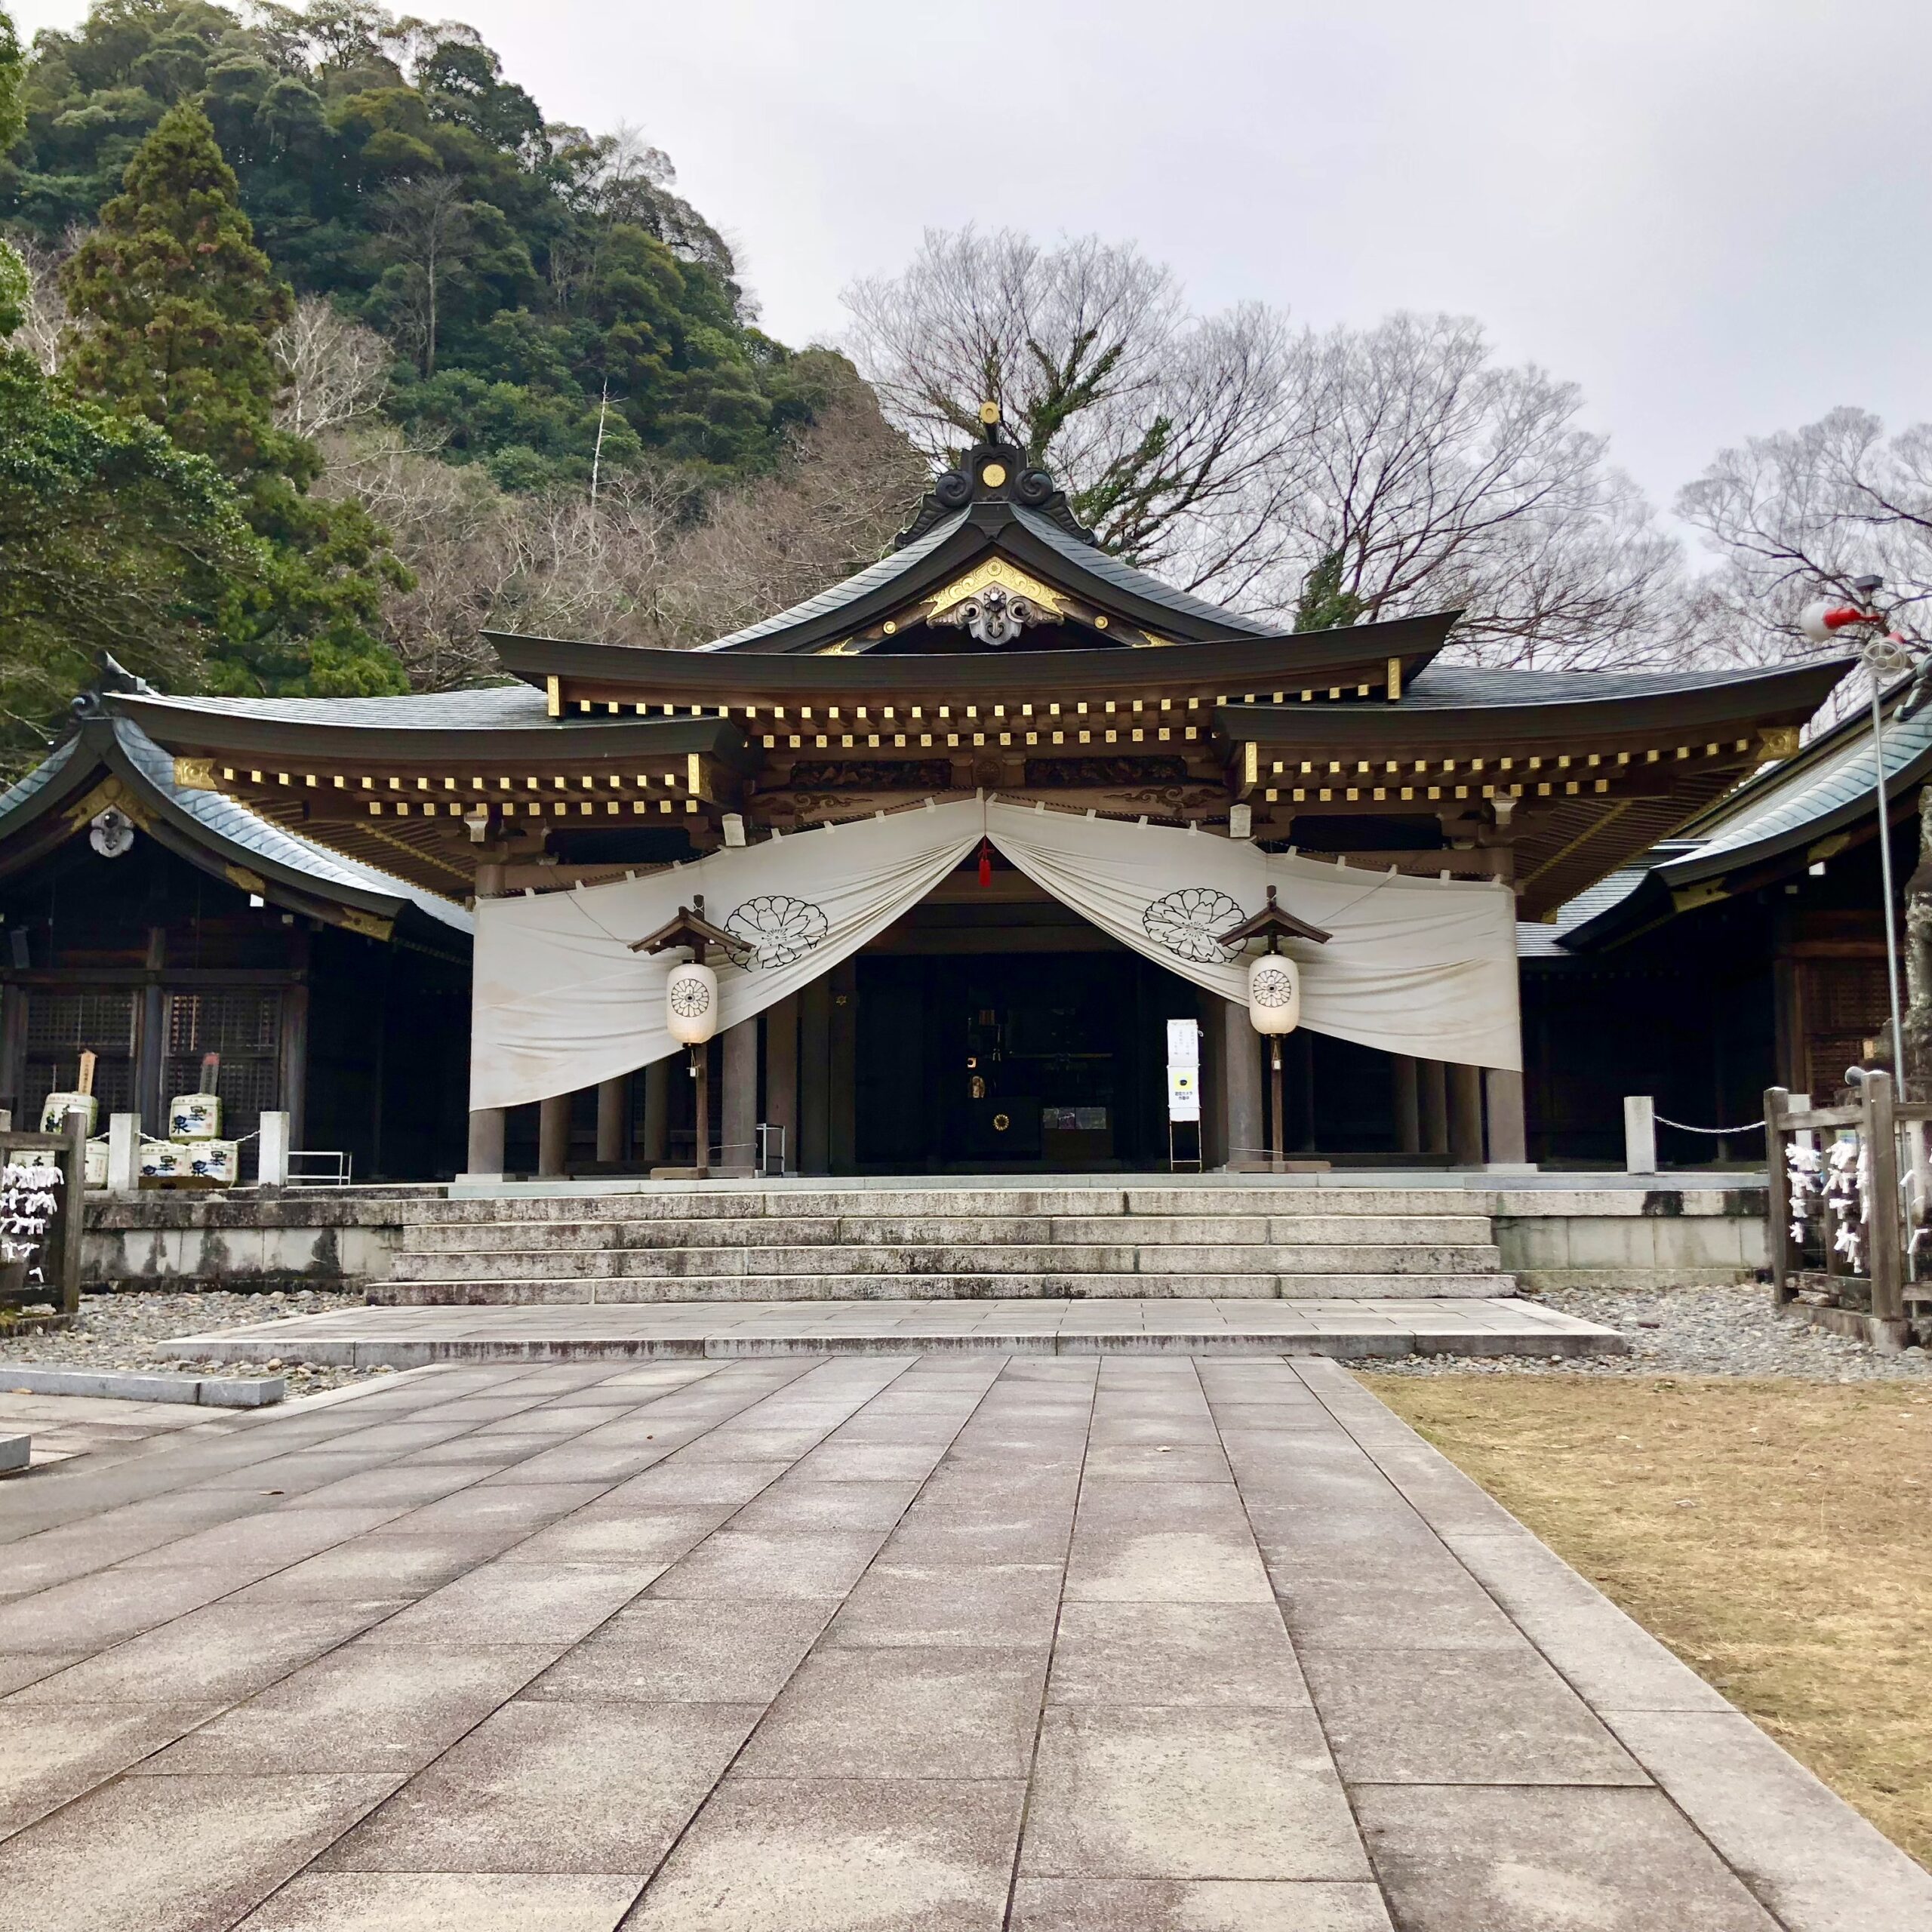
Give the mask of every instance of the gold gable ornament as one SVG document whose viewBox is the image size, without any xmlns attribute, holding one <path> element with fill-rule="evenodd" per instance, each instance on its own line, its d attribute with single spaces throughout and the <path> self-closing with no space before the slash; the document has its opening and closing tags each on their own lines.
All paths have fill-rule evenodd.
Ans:
<svg viewBox="0 0 1932 1932">
<path fill-rule="evenodd" d="M 1060 593 L 1002 558 L 988 558 L 942 589 L 934 598 L 926 617 L 928 623 L 964 628 L 979 642 L 994 648 L 1014 638 L 1026 628 L 1061 620 L 1068 614 Z"/>
</svg>

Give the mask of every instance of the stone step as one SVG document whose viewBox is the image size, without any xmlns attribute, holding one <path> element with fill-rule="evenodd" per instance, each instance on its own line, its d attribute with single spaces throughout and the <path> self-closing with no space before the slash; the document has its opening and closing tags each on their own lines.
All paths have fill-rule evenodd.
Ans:
<svg viewBox="0 0 1932 1932">
<path fill-rule="evenodd" d="M 368 1300 L 381 1306 L 552 1306 L 697 1302 L 931 1300 L 1292 1300 L 1329 1301 L 1370 1299 L 1500 1298 L 1515 1293 L 1514 1276 L 1498 1272 L 1453 1275 L 1254 1273 L 1211 1275 L 952 1274 L 915 1276 L 854 1274 L 552 1278 L 383 1282 L 371 1287 Z"/>
<path fill-rule="evenodd" d="M 621 1220 L 598 1211 L 595 1219 L 536 1223 L 525 1220 L 422 1223 L 406 1228 L 401 1252 L 422 1255 L 485 1253 L 494 1249 L 605 1250 L 688 1247 L 868 1246 L 1215 1245 L 1483 1244 L 1490 1238 L 1489 1220 L 1482 1216 L 1117 1216 L 814 1217 Z"/>
<path fill-rule="evenodd" d="M 445 1278 L 457 1259 L 465 1277 L 481 1280 L 645 1278 L 832 1273 L 906 1276 L 1048 1273 L 1132 1276 L 1272 1273 L 1317 1275 L 1376 1273 L 1427 1275 L 1488 1272 L 1500 1266 L 1500 1251 L 1488 1244 L 1112 1247 L 1044 1243 L 1041 1244 L 878 1247 L 858 1246 L 558 1250 L 549 1246 L 489 1249 L 463 1255 L 398 1254 L 392 1278 L 401 1281 Z"/>
<path fill-rule="evenodd" d="M 408 1218 L 417 1226 L 461 1222 L 575 1222 L 593 1214 L 600 1220 L 736 1220 L 746 1218 L 895 1217 L 1186 1216 L 1223 1219 L 1244 1216 L 1468 1216 L 1472 1197 L 1463 1189 L 1272 1186 L 1082 1187 L 701 1188 L 669 1186 L 632 1193 L 565 1191 L 553 1195 L 427 1201 L 411 1204 Z"/>
</svg>

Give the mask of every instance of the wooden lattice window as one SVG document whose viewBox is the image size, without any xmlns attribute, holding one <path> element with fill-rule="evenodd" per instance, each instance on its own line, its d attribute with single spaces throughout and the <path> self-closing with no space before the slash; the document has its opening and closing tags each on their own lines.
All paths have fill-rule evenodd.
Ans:
<svg viewBox="0 0 1932 1932">
<path fill-rule="evenodd" d="M 135 1019 L 138 996 L 133 989 L 66 990 L 35 986 L 26 990 L 26 1069 L 20 1127 L 36 1128 L 44 1100 L 50 1093 L 74 1091 L 81 1052 L 91 1050 L 97 1057 L 93 1088 L 103 1127 L 110 1113 L 134 1110 Z"/>
<path fill-rule="evenodd" d="M 199 1089 L 204 1056 L 213 1051 L 221 1057 L 216 1088 L 223 1103 L 223 1136 L 234 1139 L 254 1131 L 262 1112 L 274 1109 L 279 1103 L 279 1057 L 282 999 L 279 992 L 248 989 L 168 994 L 167 1002 L 165 1100 Z"/>
<path fill-rule="evenodd" d="M 1809 1091 L 1818 1104 L 1826 1106 L 1844 1084 L 1846 1068 L 1866 1060 L 1867 1042 L 1885 1032 L 1889 1013 L 1888 982 L 1883 956 L 1869 958 L 1814 959 L 1804 961 L 1802 994 L 1803 1029 Z"/>
</svg>

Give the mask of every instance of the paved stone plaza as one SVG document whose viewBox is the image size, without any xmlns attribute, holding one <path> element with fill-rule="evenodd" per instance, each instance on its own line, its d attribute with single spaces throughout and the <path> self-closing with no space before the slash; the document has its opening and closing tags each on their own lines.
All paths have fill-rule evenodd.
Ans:
<svg viewBox="0 0 1932 1932">
<path fill-rule="evenodd" d="M 0 1486 L 0 1926 L 54 1932 L 1909 1932 L 1932 1927 L 1932 1882 L 1328 1361 L 911 1352 L 899 1355 L 435 1367 L 68 1463 Z"/>
</svg>

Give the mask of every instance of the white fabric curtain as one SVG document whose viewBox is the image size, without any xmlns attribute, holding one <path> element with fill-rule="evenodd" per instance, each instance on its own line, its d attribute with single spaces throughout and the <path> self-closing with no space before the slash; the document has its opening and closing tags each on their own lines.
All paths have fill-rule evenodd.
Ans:
<svg viewBox="0 0 1932 1932">
<path fill-rule="evenodd" d="M 648 876 L 569 891 L 478 902 L 473 970 L 471 1108 L 504 1107 L 583 1088 L 664 1058 L 679 1050 L 666 1027 L 665 981 L 683 950 L 649 956 L 629 950 L 702 894 L 705 918 L 742 941 L 730 961 L 712 959 L 719 980 L 719 1030 L 755 1015 L 850 956 L 931 891 L 985 834 L 983 804 L 971 798 L 726 849 Z"/>
<path fill-rule="evenodd" d="M 1284 941 L 1301 971 L 1303 1026 L 1394 1054 L 1515 1070 L 1521 1066 L 1514 892 L 1494 882 L 1445 881 L 1266 853 L 1247 843 L 1203 833 L 1037 810 L 995 801 L 986 806 L 987 833 L 998 848 L 1048 894 L 1117 940 L 1229 1001 L 1246 1004 L 1247 966 L 1214 939 L 1260 909 L 1272 884 L 1282 909 L 1333 935 L 1327 943 Z"/>
<path fill-rule="evenodd" d="M 706 918 L 734 936 L 731 958 L 718 960 L 720 1030 L 757 1014 L 857 951 L 931 891 L 985 835 L 1041 888 L 1122 943 L 1231 1001 L 1245 1001 L 1245 968 L 1215 937 L 1260 909 L 1272 883 L 1284 908 L 1334 935 L 1327 943 L 1287 943 L 1302 969 L 1304 1026 L 1389 1052 L 1512 1069 L 1521 1067 L 1513 894 L 1496 884 L 1435 881 L 1275 855 L 1220 837 L 971 798 L 730 848 L 650 876 L 571 891 L 479 901 L 476 921 L 470 1106 L 506 1107 L 593 1085 L 676 1052 L 666 1026 L 664 983 L 677 955 L 645 955 L 629 949 L 702 894 Z"/>
</svg>

